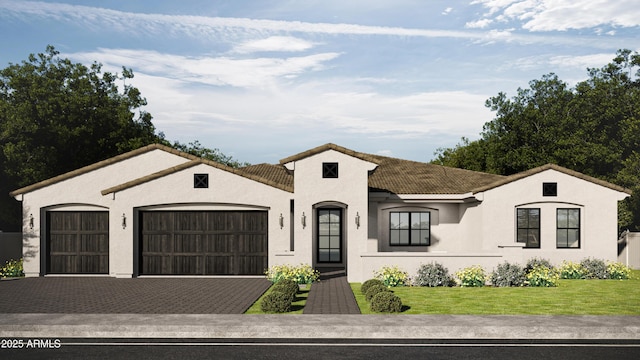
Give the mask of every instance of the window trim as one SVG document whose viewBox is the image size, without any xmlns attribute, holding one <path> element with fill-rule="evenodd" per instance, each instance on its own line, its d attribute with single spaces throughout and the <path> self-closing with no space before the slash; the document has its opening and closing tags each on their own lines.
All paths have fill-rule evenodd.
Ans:
<svg viewBox="0 0 640 360">
<path fill-rule="evenodd" d="M 389 246 L 392 247 L 420 246 L 431 246 L 431 211 L 422 211 L 424 210 L 417 211 L 405 210 L 403 211 L 389 211 L 388 224 Z M 393 229 L 391 226 L 391 217 L 395 214 L 403 214 L 401 213 L 409 214 L 409 228 L 405 229 Z M 428 226 L 426 229 L 422 228 L 416 229 L 411 228 L 411 224 L 412 222 L 411 218 L 413 213 L 419 213 L 421 214 L 426 213 L 428 217 Z M 402 231 L 404 230 L 408 232 L 408 243 L 406 244 L 399 243 L 395 244 L 392 241 L 392 231 Z M 427 231 L 428 239 L 426 244 L 416 243 L 411 242 L 413 230 Z"/>
<path fill-rule="evenodd" d="M 541 223 L 542 213 L 541 208 L 526 208 L 522 207 L 520 208 L 516 208 L 516 239 L 516 243 L 525 244 L 524 249 L 541 249 Z M 519 241 L 520 237 L 521 231 L 528 231 L 537 230 L 537 246 L 528 246 L 528 241 L 526 242 Z M 538 210 L 538 222 L 537 227 L 531 227 L 529 223 L 530 216 L 529 212 L 533 210 Z M 520 227 L 518 213 L 521 211 L 527 211 L 527 227 Z"/>
<path fill-rule="evenodd" d="M 194 186 L 192 186 L 196 189 L 205 189 L 209 188 L 209 174 L 207 173 L 195 173 L 194 176 Z"/>
<path fill-rule="evenodd" d="M 581 214 L 581 208 L 556 208 L 556 249 L 581 249 L 581 231 L 582 227 Z M 569 216 L 568 211 L 577 211 L 577 218 L 578 222 L 577 227 L 569 227 L 568 220 L 567 223 L 567 227 L 563 227 L 561 228 L 558 220 L 559 212 L 562 211 L 567 211 L 567 220 Z M 568 238 L 568 234 L 570 230 L 577 230 L 577 247 L 568 246 L 569 243 Z M 559 231 L 565 231 L 567 232 L 566 236 L 567 240 L 567 246 L 559 246 L 558 241 L 558 235 Z"/>
<path fill-rule="evenodd" d="M 542 189 L 542 193 L 543 197 L 557 197 L 558 188 L 557 187 L 557 182 L 544 182 L 543 185 Z"/>
</svg>

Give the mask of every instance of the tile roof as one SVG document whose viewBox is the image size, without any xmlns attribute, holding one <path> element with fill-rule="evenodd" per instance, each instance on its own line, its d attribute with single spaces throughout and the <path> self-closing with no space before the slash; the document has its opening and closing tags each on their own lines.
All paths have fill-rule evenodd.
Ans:
<svg viewBox="0 0 640 360">
<path fill-rule="evenodd" d="M 290 190 L 287 191 L 293 192 L 294 182 L 294 178 L 292 174 L 283 166 L 279 165 L 275 165 L 263 163 L 263 164 L 252 165 L 238 169 L 244 173 L 256 176 L 265 179 L 267 179 L 273 182 L 281 185 Z"/>
<path fill-rule="evenodd" d="M 473 190 L 474 193 L 486 191 L 512 182 L 550 169 L 590 182 L 618 191 L 626 193 L 630 195 L 633 194 L 631 190 L 611 183 L 604 180 L 598 179 L 554 164 L 548 164 L 505 177 L 502 179 L 493 183 L 481 186 Z"/>
</svg>

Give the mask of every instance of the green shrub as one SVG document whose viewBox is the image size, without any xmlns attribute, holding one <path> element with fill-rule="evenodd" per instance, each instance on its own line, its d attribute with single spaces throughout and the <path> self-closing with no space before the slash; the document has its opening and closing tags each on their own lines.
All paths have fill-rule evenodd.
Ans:
<svg viewBox="0 0 640 360">
<path fill-rule="evenodd" d="M 362 284 L 361 288 L 361 292 L 362 294 L 366 294 L 367 290 L 371 287 L 377 285 L 385 286 L 384 285 L 384 284 L 381 280 L 375 279 L 369 279 Z"/>
<path fill-rule="evenodd" d="M 559 276 L 555 269 L 550 269 L 543 265 L 536 265 L 526 276 L 527 280 L 527 284 L 532 287 L 557 287 L 559 282 Z"/>
<path fill-rule="evenodd" d="M 584 269 L 579 263 L 575 263 L 570 261 L 563 261 L 559 269 L 558 270 L 560 278 L 565 279 L 583 279 L 585 275 L 584 274 Z"/>
<path fill-rule="evenodd" d="M 299 290 L 299 286 L 292 280 L 284 280 L 277 283 L 272 287 L 272 291 L 278 291 L 289 295 L 293 298 L 295 298 L 295 296 L 298 292 Z"/>
<path fill-rule="evenodd" d="M 274 283 L 276 283 L 286 279 L 292 280 L 298 284 L 309 284 L 319 279 L 319 272 L 307 264 L 301 264 L 297 266 L 288 265 L 275 265 L 270 267 L 265 273 L 267 279 Z"/>
<path fill-rule="evenodd" d="M 528 260 L 527 264 L 525 266 L 525 271 L 526 273 L 530 273 L 534 268 L 540 266 L 544 267 L 548 269 L 553 269 L 553 266 L 548 259 L 540 258 L 535 257 Z"/>
<path fill-rule="evenodd" d="M 455 274 L 458 280 L 459 285 L 463 287 L 480 287 L 484 286 L 487 279 L 487 276 L 484 269 L 478 265 L 465 268 L 459 271 Z"/>
<path fill-rule="evenodd" d="M 526 281 L 526 274 L 524 268 L 516 264 L 511 264 L 507 262 L 498 265 L 496 269 L 492 272 L 490 277 L 490 281 L 493 286 L 500 287 L 515 287 L 524 286 Z"/>
<path fill-rule="evenodd" d="M 371 300 L 371 310 L 377 312 L 400 312 L 402 308 L 402 303 L 400 297 L 391 292 L 382 291 L 376 294 Z"/>
<path fill-rule="evenodd" d="M 370 302 L 372 298 L 376 295 L 381 292 L 391 292 L 386 286 L 382 285 L 374 285 L 369 288 L 365 294 L 365 299 Z"/>
<path fill-rule="evenodd" d="M 610 279 L 614 279 L 618 280 L 629 279 L 631 275 L 631 268 L 621 263 L 617 262 L 609 262 L 607 265 L 607 270 Z"/>
<path fill-rule="evenodd" d="M 5 265 L 0 270 L 0 277 L 20 277 L 24 276 L 23 264 L 23 260 L 22 258 L 18 260 L 11 260 L 7 261 Z"/>
<path fill-rule="evenodd" d="M 607 266 L 603 260 L 591 258 L 586 258 L 581 261 L 580 265 L 582 266 L 584 273 L 584 278 L 591 279 L 608 279 Z"/>
<path fill-rule="evenodd" d="M 293 299 L 290 295 L 279 291 L 272 291 L 264 297 L 261 303 L 261 310 L 264 312 L 269 312 L 282 313 L 290 311 Z"/>
<path fill-rule="evenodd" d="M 441 286 L 449 286 L 452 281 L 447 269 L 440 263 L 433 262 L 428 264 L 423 264 L 419 269 L 416 277 L 414 280 L 414 284 L 420 286 L 434 287 Z"/>
<path fill-rule="evenodd" d="M 408 273 L 400 269 L 396 266 L 384 266 L 379 270 L 374 272 L 375 277 L 383 282 L 385 286 L 390 287 L 404 286 L 409 284 L 410 279 L 409 278 Z"/>
</svg>

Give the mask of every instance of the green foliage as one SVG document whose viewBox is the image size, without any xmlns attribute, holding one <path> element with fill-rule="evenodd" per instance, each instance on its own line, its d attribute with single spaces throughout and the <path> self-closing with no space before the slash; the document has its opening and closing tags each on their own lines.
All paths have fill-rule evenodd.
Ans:
<svg viewBox="0 0 640 360">
<path fill-rule="evenodd" d="M 524 268 L 516 264 L 511 264 L 507 262 L 499 264 L 495 270 L 491 273 L 490 280 L 491 284 L 496 287 L 515 287 L 524 286 L 526 281 L 526 274 Z"/>
<path fill-rule="evenodd" d="M 416 277 L 414 280 L 414 284 L 420 286 L 434 287 L 441 286 L 449 286 L 452 281 L 447 269 L 440 263 L 433 262 L 428 264 L 423 264 L 419 269 Z"/>
<path fill-rule="evenodd" d="M 267 312 L 284 313 L 290 311 L 293 298 L 290 294 L 286 294 L 282 292 L 278 291 L 272 291 L 262 299 L 261 305 L 261 309 L 263 312 Z"/>
<path fill-rule="evenodd" d="M 456 278 L 459 285 L 463 287 L 481 287 L 485 285 L 487 278 L 485 271 L 481 266 L 475 265 L 470 267 L 465 268 L 455 273 Z"/>
<path fill-rule="evenodd" d="M 371 310 L 377 312 L 386 312 L 390 313 L 395 312 L 400 312 L 402 309 L 402 301 L 398 296 L 391 292 L 387 292 L 383 291 L 376 294 L 371 300 Z"/>
<path fill-rule="evenodd" d="M 553 269 L 553 266 L 548 259 L 540 258 L 535 257 L 528 260 L 527 264 L 525 266 L 525 272 L 528 273 L 532 271 L 535 267 L 544 267 L 548 269 Z"/>
<path fill-rule="evenodd" d="M 554 163 L 631 189 L 635 193 L 621 204 L 619 223 L 621 228 L 640 229 L 640 140 L 640 85 L 640 53 L 624 49 L 619 51 L 610 63 L 599 69 L 587 69 L 588 78 L 572 87 L 552 73 L 530 82 L 527 88 L 519 88 L 512 99 L 502 92 L 486 101 L 486 106 L 495 112 L 495 118 L 485 124 L 479 140 L 471 141 L 465 138 L 453 148 L 437 150 L 434 163 L 496 174 L 509 175 L 548 163 Z"/>
<path fill-rule="evenodd" d="M 558 270 L 561 279 L 584 279 L 584 270 L 581 264 L 569 261 L 563 261 Z"/>
<path fill-rule="evenodd" d="M 365 294 L 365 299 L 370 302 L 372 298 L 376 295 L 381 292 L 392 292 L 386 286 L 382 285 L 375 285 L 368 288 Z"/>
<path fill-rule="evenodd" d="M 377 285 L 384 286 L 384 284 L 381 280 L 377 279 L 369 279 L 364 282 L 361 287 L 360 290 L 362 294 L 366 294 L 367 290 L 371 287 Z"/>
<path fill-rule="evenodd" d="M 185 145 L 177 141 L 170 145 L 167 141 L 166 145 L 170 146 L 178 150 L 206 159 L 210 160 L 235 168 L 243 167 L 251 164 L 239 161 L 230 156 L 224 154 L 218 149 L 210 149 L 203 146 L 196 140 Z"/>
<path fill-rule="evenodd" d="M 374 272 L 374 277 L 382 281 L 385 286 L 390 287 L 404 286 L 409 284 L 410 280 L 409 276 L 407 272 L 402 270 L 397 266 L 384 266 L 379 270 Z"/>
<path fill-rule="evenodd" d="M 536 265 L 527 273 L 526 277 L 527 281 L 527 285 L 533 287 L 557 287 L 559 283 L 559 275 L 555 269 L 551 268 L 541 265 Z"/>
<path fill-rule="evenodd" d="M 608 279 L 607 265 L 603 260 L 599 259 L 589 258 L 581 260 L 580 264 L 583 270 L 583 277 L 587 279 Z"/>
<path fill-rule="evenodd" d="M 18 260 L 10 260 L 6 262 L 4 266 L 0 270 L 0 277 L 6 278 L 7 277 L 20 277 L 24 276 L 23 264 L 23 260 L 22 258 Z"/>
<path fill-rule="evenodd" d="M 274 283 L 276 283 L 282 280 L 292 280 L 297 284 L 309 284 L 319 279 L 319 272 L 307 264 L 301 264 L 297 266 L 288 265 L 275 265 L 270 267 L 265 273 L 267 279 Z"/>
<path fill-rule="evenodd" d="M 286 280 L 282 280 L 277 283 L 273 286 L 272 291 L 278 291 L 291 296 L 293 300 L 298 292 L 299 291 L 299 287 L 297 283 L 296 284 L 293 280 L 287 279 Z"/>
<path fill-rule="evenodd" d="M 631 268 L 621 263 L 617 262 L 609 262 L 607 265 L 607 270 L 609 279 L 621 280 L 625 280 L 630 278 L 632 272 Z"/>
</svg>

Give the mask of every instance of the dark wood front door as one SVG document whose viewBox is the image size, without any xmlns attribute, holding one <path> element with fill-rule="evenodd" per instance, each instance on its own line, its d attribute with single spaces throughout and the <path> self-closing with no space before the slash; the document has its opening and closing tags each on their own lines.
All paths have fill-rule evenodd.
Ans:
<svg viewBox="0 0 640 360">
<path fill-rule="evenodd" d="M 66 211 L 49 211 L 47 215 L 47 273 L 56 274 L 107 274 L 109 270 L 109 213 L 105 211 L 82 211 L 78 212 Z"/>
<path fill-rule="evenodd" d="M 268 265 L 268 216 L 266 211 L 150 211 L 141 213 L 140 260 L 140 273 L 151 275 L 262 275 Z"/>
</svg>

